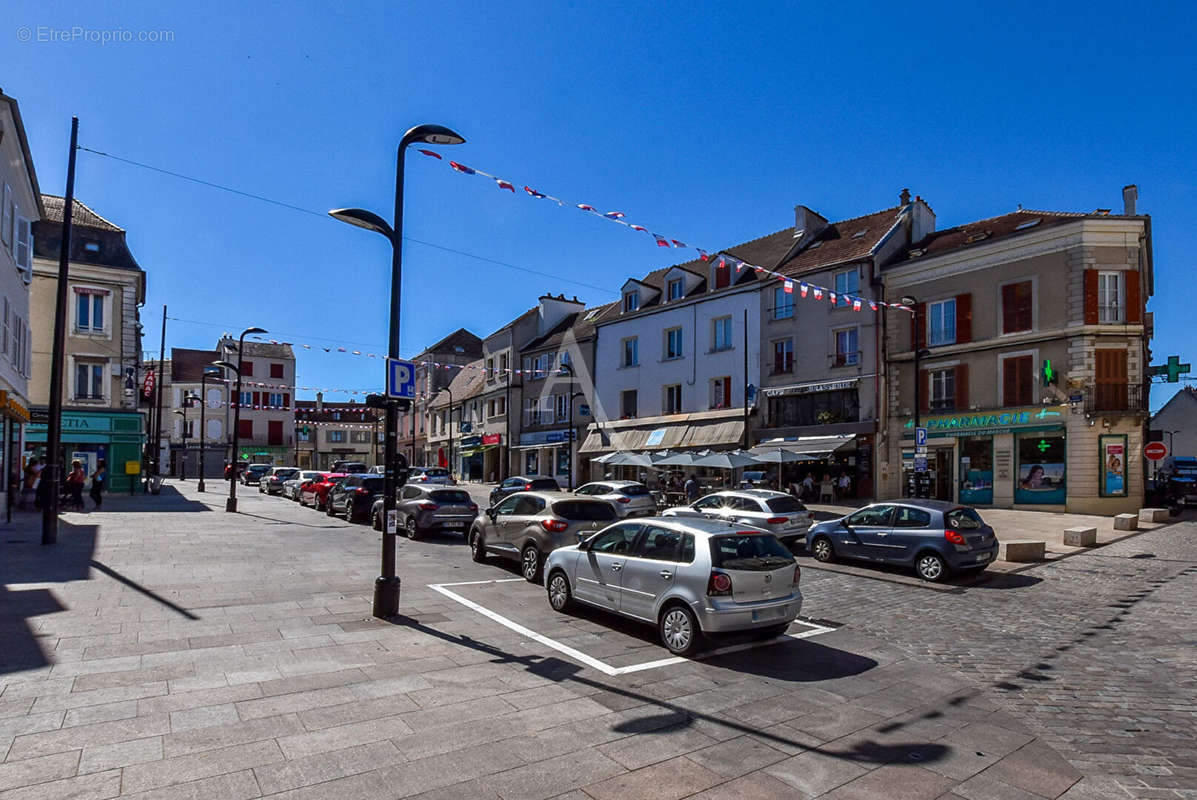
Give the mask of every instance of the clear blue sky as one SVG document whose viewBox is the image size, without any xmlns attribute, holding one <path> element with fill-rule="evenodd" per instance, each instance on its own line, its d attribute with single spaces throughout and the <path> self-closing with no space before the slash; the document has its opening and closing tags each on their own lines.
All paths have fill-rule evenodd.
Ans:
<svg viewBox="0 0 1197 800">
<path fill-rule="evenodd" d="M 426 121 L 451 125 L 468 138 L 450 157 L 565 198 L 623 211 L 636 221 L 692 244 L 718 248 L 791 225 L 796 202 L 839 219 L 894 205 L 902 186 L 930 200 L 942 227 L 1025 207 L 1068 210 L 1120 209 L 1123 184 L 1138 183 L 1141 210 L 1154 216 L 1156 360 L 1172 353 L 1197 362 L 1197 351 L 1183 346 L 1190 308 L 1197 154 L 1192 3 L 938 4 L 476 2 L 331 4 L 299 3 L 114 3 L 105 8 L 53 2 L 8 2 L 0 38 L 0 86 L 20 101 L 43 191 L 63 193 L 70 115 L 81 117 L 80 144 L 313 210 L 356 204 L 391 216 L 395 143 L 407 126 Z M 156 349 L 162 303 L 173 316 L 206 324 L 170 322 L 167 346 L 209 347 L 221 331 L 259 324 L 279 339 L 386 347 L 388 250 L 380 236 L 81 152 L 76 196 L 127 230 L 131 248 L 149 276 L 146 347 Z M 462 325 L 484 336 L 535 303 L 542 291 L 565 292 L 595 304 L 614 298 L 623 279 L 690 256 L 653 247 L 645 236 L 456 174 L 415 154 L 408 159 L 407 235 L 557 276 L 544 278 L 411 243 L 405 250 L 403 349 L 407 355 Z M 370 389 L 382 382 L 379 362 L 353 356 L 299 353 L 299 384 Z M 173 42 L 106 44 L 39 42 L 39 27 L 173 31 Z M 1158 408 L 1175 386 L 1152 394 Z M 19 27 L 28 26 L 34 41 L 19 42 Z"/>
</svg>

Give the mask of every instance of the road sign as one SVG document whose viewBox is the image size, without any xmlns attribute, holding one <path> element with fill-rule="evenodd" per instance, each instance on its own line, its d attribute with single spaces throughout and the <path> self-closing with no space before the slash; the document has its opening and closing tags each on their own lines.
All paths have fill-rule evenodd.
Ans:
<svg viewBox="0 0 1197 800">
<path fill-rule="evenodd" d="M 921 456 L 925 457 L 927 454 L 927 446 L 915 447 L 915 453 L 916 457 Z"/>
<path fill-rule="evenodd" d="M 579 415 L 583 417 L 587 417 L 591 416 L 591 410 L 588 404 L 582 403 L 584 404 L 580 404 L 578 411 Z"/>
<path fill-rule="evenodd" d="M 1168 454 L 1168 446 L 1162 442 L 1150 442 L 1144 446 L 1143 453 L 1145 458 L 1152 461 L 1159 461 L 1164 459 Z"/>
<path fill-rule="evenodd" d="M 916 472 L 923 472 L 927 471 L 927 459 L 924 457 L 916 457 L 914 460 L 914 468 Z"/>
<path fill-rule="evenodd" d="M 927 443 L 927 427 L 915 427 L 915 443 L 916 447 L 925 447 Z"/>
<path fill-rule="evenodd" d="M 387 396 L 392 398 L 414 400 L 416 393 L 415 368 L 413 362 L 387 358 Z"/>
</svg>

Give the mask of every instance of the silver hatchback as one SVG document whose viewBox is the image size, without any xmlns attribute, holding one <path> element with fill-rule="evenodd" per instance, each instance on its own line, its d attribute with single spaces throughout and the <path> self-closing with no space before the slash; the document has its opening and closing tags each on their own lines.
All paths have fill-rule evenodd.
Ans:
<svg viewBox="0 0 1197 800">
<path fill-rule="evenodd" d="M 553 550 L 544 564 L 545 584 L 552 609 L 566 613 L 577 601 L 657 626 L 663 643 L 674 654 L 689 655 L 699 649 L 704 634 L 754 630 L 767 639 L 782 633 L 801 611 L 800 570 L 792 555 L 773 534 L 721 521 L 697 518 L 657 518 L 649 520 L 621 521 L 574 545 Z"/>
<path fill-rule="evenodd" d="M 671 508 L 662 512 L 662 516 L 692 517 L 704 517 L 729 521 L 754 526 L 773 533 L 785 544 L 791 545 L 804 538 L 813 521 L 813 517 L 801 501 L 786 493 L 761 489 L 749 489 L 736 491 L 724 491 L 706 495 L 691 505 Z"/>
<path fill-rule="evenodd" d="M 599 481 L 585 484 L 575 490 L 574 494 L 605 500 L 611 502 L 620 518 L 651 516 L 656 514 L 656 502 L 650 490 L 641 483 L 630 481 Z"/>
</svg>

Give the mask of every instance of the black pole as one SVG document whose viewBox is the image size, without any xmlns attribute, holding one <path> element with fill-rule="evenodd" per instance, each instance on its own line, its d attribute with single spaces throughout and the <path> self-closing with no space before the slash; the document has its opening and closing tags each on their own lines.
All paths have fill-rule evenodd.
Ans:
<svg viewBox="0 0 1197 800">
<path fill-rule="evenodd" d="M 198 472 L 197 491 L 201 492 L 205 492 L 205 441 L 206 435 L 205 418 L 205 414 L 207 402 L 206 385 L 206 380 L 208 376 L 207 367 L 203 367 L 201 373 L 201 428 Z"/>
<path fill-rule="evenodd" d="M 448 423 L 449 431 L 449 448 L 447 457 L 450 477 L 454 476 L 453 439 L 453 422 L 452 418 L 454 402 L 452 391 L 447 385 L 445 390 L 449 395 Z"/>
<path fill-rule="evenodd" d="M 744 397 L 744 417 L 743 448 L 746 450 L 750 448 L 749 415 L 749 400 L 748 396 L 749 378 L 748 325 L 748 313 L 746 308 L 743 315 L 743 329 L 744 353 L 743 357 L 744 367 L 743 393 Z M 778 467 L 778 478 L 780 483 L 781 463 Z"/>
<path fill-rule="evenodd" d="M 238 481 L 238 471 L 237 467 L 239 462 L 237 452 L 239 445 L 239 415 L 241 403 L 243 356 L 245 332 L 239 337 L 236 389 L 236 404 L 234 408 L 234 421 L 231 433 L 232 451 L 232 468 L 230 477 L 229 496 L 226 502 L 226 512 L 237 512 L 236 486 Z"/>
<path fill-rule="evenodd" d="M 162 413 L 162 397 L 164 378 L 165 342 L 167 315 L 167 307 L 164 303 L 163 311 L 158 368 L 158 379 L 156 383 L 156 402 L 155 425 L 153 433 L 153 452 L 152 467 L 160 476 L 161 472 L 160 466 L 161 452 L 160 446 L 162 425 L 161 421 Z"/>
<path fill-rule="evenodd" d="M 60 460 L 63 377 L 65 357 L 70 247 L 78 126 L 78 117 L 72 117 L 66 189 L 64 205 L 54 328 L 47 433 L 46 462 L 41 479 L 50 483 L 43 510 L 42 531 L 42 545 L 56 544 L 58 532 L 58 515 L 60 498 L 61 468 Z"/>
</svg>

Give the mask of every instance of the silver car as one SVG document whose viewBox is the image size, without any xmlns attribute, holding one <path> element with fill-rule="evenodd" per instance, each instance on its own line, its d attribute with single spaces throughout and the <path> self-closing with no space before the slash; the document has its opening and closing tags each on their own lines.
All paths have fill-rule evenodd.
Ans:
<svg viewBox="0 0 1197 800">
<path fill-rule="evenodd" d="M 754 630 L 767 639 L 782 633 L 801 611 L 800 570 L 790 552 L 770 533 L 721 521 L 696 518 L 659 518 L 615 523 L 576 545 L 555 549 L 544 563 L 545 584 L 552 609 L 565 613 L 577 601 L 657 626 L 664 645 L 676 655 L 689 655 L 699 650 L 704 634 Z"/>
<path fill-rule="evenodd" d="M 259 492 L 267 495 L 280 494 L 284 483 L 298 475 L 300 469 L 293 467 L 289 467 L 282 466 L 272 468 L 269 473 L 263 476 L 259 482 Z"/>
<path fill-rule="evenodd" d="M 704 496 L 691 505 L 671 508 L 662 512 L 662 516 L 701 517 L 731 521 L 764 529 L 774 534 L 785 544 L 792 544 L 805 537 L 807 530 L 812 526 L 813 516 L 800 501 L 786 493 L 761 489 L 718 492 Z"/>
<path fill-rule="evenodd" d="M 641 483 L 630 481 L 600 481 L 585 484 L 575 490 L 574 494 L 605 500 L 612 503 L 619 517 L 624 518 L 651 516 L 656 515 L 656 502 L 650 490 Z"/>
<path fill-rule="evenodd" d="M 299 491 L 302 484 L 320 477 L 322 473 L 314 470 L 304 470 L 282 484 L 281 496 L 295 501 L 299 501 Z"/>
</svg>

